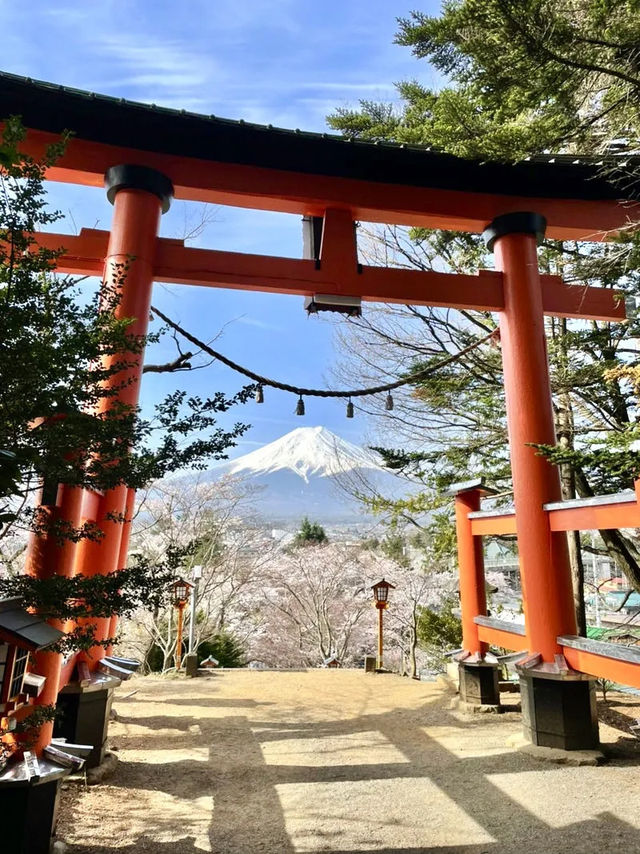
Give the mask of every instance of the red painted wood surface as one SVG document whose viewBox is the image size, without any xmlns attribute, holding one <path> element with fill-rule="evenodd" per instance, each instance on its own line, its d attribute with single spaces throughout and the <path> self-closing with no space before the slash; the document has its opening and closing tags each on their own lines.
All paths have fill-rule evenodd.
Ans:
<svg viewBox="0 0 640 854">
<path fill-rule="evenodd" d="M 181 240 L 158 239 L 153 271 L 154 280 L 160 282 L 258 291 L 308 296 L 319 293 L 359 296 L 365 301 L 437 306 L 494 311 L 504 308 L 502 273 L 485 269 L 477 275 L 454 274 L 393 268 L 361 266 L 360 273 L 352 253 L 349 264 L 337 265 L 331 252 L 326 262 L 323 254 L 321 268 L 317 269 L 314 261 L 185 247 Z M 614 321 L 625 319 L 625 308 L 615 292 L 608 289 L 565 285 L 559 276 L 541 276 L 544 314 Z M 79 236 L 44 233 L 37 235 L 38 243 L 46 248 L 66 250 L 57 265 L 58 271 L 74 275 L 102 275 L 108 239 L 108 232 L 83 228 Z"/>
<path fill-rule="evenodd" d="M 535 238 L 534 234 L 510 233 L 498 238 L 495 243 L 496 266 L 503 272 L 505 306 L 500 315 L 500 325 L 507 421 L 513 482 L 520 569 L 528 648 L 540 653 L 545 661 L 552 661 L 559 650 L 556 638 L 563 634 L 575 634 L 575 618 L 566 535 L 550 531 L 548 515 L 542 505 L 561 499 L 558 471 L 539 455 L 532 444 L 555 444 L 554 420 L 549 380 L 542 302 Z"/>
<path fill-rule="evenodd" d="M 503 535 L 516 533 L 516 526 L 515 513 L 508 515 L 498 515 L 473 519 L 471 521 L 471 525 L 474 536 Z"/>
<path fill-rule="evenodd" d="M 616 529 L 640 527 L 640 508 L 632 495 L 629 503 L 618 503 L 586 507 L 548 510 L 550 527 L 552 531 L 572 531 Z"/>
<path fill-rule="evenodd" d="M 478 626 L 474 621 L 475 616 L 486 615 L 486 589 L 484 571 L 483 548 L 481 538 L 474 537 L 468 513 L 479 509 L 483 490 L 474 489 L 456 495 L 455 506 L 459 575 L 462 630 L 463 634 L 462 643 L 463 649 L 471 653 L 485 654 L 488 646 L 480 640 Z"/>
<path fill-rule="evenodd" d="M 514 651 L 527 651 L 529 647 L 525 636 L 520 634 L 485 626 L 478 626 L 478 635 L 481 640 L 488 644 Z"/>
<path fill-rule="evenodd" d="M 120 290 L 121 300 L 116 311 L 117 317 L 133 319 L 127 331 L 132 335 L 143 336 L 148 327 L 157 236 L 161 213 L 161 202 L 154 194 L 134 189 L 122 189 L 115 196 L 113 220 L 104 265 L 104 280 Z M 82 540 L 78 545 L 76 553 L 76 571 L 84 575 L 107 574 L 117 570 L 123 535 L 123 525 L 120 519 L 125 513 L 128 489 L 123 485 L 107 491 L 99 497 L 94 519 L 105 535 L 98 541 Z M 119 404 L 135 407 L 138 403 L 142 373 L 143 353 L 124 353 L 128 366 L 110 377 L 106 384 L 110 388 L 119 390 L 116 396 L 103 398 L 98 408 L 101 413 Z M 109 637 L 110 618 L 101 618 L 94 621 L 96 639 L 103 640 Z M 105 649 L 97 644 L 87 655 L 93 667 L 105 654 Z M 105 357 L 105 368 L 122 361 L 122 354 Z"/>
<path fill-rule="evenodd" d="M 27 573 L 46 580 L 55 576 L 72 577 L 74 573 L 74 563 L 76 544 L 70 540 L 59 540 L 51 529 L 47 534 L 31 534 L 25 569 Z M 46 677 L 45 685 L 37 700 L 37 705 L 55 705 L 59 691 L 66 683 L 62 678 L 62 654 L 55 652 L 43 650 L 33 653 L 33 663 L 30 669 L 35 673 Z M 76 529 L 80 527 L 82 519 L 83 489 L 63 484 L 59 484 L 55 506 L 40 506 L 40 511 L 47 515 L 51 527 L 58 522 L 67 524 Z M 41 754 L 43 748 L 50 743 L 53 732 L 53 722 L 42 724 L 34 749 L 37 755 Z M 68 631 L 73 627 L 69 624 L 58 620 L 49 620 L 53 626 L 62 631 Z"/>
<path fill-rule="evenodd" d="M 640 527 L 640 507 L 631 493 L 629 502 L 618 502 L 593 506 L 560 508 L 544 511 L 548 513 L 550 530 L 556 532 L 619 529 Z M 515 512 L 508 515 L 502 514 L 491 515 L 470 519 L 473 536 L 507 535 L 516 533 L 516 521 Z"/>
<path fill-rule="evenodd" d="M 122 163 L 140 163 L 160 171 L 172 180 L 177 198 L 302 215 L 321 215 L 329 208 L 347 209 L 355 220 L 480 233 L 492 219 L 501 214 L 525 210 L 535 210 L 547 219 L 549 237 L 562 240 L 600 240 L 639 218 L 638 205 L 631 203 L 621 205 L 614 201 L 550 199 L 432 189 L 319 175 L 181 157 L 71 138 L 63 156 L 46 174 L 50 180 L 101 187 L 106 169 Z M 41 157 L 47 145 L 58 140 L 53 134 L 30 130 L 21 148 L 36 158 Z"/>
<path fill-rule="evenodd" d="M 581 650 L 577 650 L 566 646 L 562 646 L 562 651 L 567 662 L 573 669 L 598 678 L 603 678 L 624 685 L 640 689 L 640 665 L 603 656 Z"/>
</svg>

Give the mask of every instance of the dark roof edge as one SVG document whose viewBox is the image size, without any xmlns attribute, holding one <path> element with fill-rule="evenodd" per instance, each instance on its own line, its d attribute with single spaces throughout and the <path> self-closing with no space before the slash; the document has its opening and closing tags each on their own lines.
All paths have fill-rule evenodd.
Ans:
<svg viewBox="0 0 640 854">
<path fill-rule="evenodd" d="M 603 159 L 566 155 L 536 156 L 514 163 L 468 160 L 420 146 L 349 138 L 332 134 L 289 130 L 119 99 L 0 72 L 0 117 L 19 114 L 27 127 L 57 134 L 69 129 L 80 139 L 177 156 L 282 170 L 418 187 L 543 198 L 606 200 L 637 197 L 636 179 L 629 177 L 629 166 L 640 165 L 640 157 L 626 157 L 625 185 L 602 174 Z M 623 164 L 619 158 L 613 158 L 604 165 L 618 170 Z"/>
</svg>

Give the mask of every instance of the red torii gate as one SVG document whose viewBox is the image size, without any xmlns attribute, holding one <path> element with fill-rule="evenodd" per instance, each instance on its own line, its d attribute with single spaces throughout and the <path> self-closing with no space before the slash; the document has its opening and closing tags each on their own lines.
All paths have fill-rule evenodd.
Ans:
<svg viewBox="0 0 640 854">
<path fill-rule="evenodd" d="M 559 737 L 566 748 L 596 743 L 589 685 L 582 674 L 603 675 L 589 653 L 575 651 L 566 640 L 576 634 L 565 532 L 575 524 L 570 510 L 555 509 L 561 492 L 556 470 L 535 454 L 530 444 L 555 442 L 543 322 L 544 314 L 611 321 L 624 319 L 624 306 L 612 290 L 564 285 L 559 277 L 539 274 L 535 246 L 544 232 L 556 239 L 599 241 L 639 218 L 639 207 L 600 176 L 595 166 L 572 157 L 536 158 L 513 165 L 472 162 L 414 147 L 370 143 L 246 124 L 127 102 L 0 74 L 0 116 L 21 115 L 28 132 L 23 148 L 37 159 L 65 128 L 74 132 L 61 159 L 47 171 L 47 179 L 106 188 L 114 209 L 111 232 L 83 229 L 78 236 L 39 234 L 37 240 L 47 247 L 66 247 L 57 267 L 62 272 L 109 277 L 118 264 L 134 257 L 122 288 L 121 316 L 135 318 L 132 333 L 146 333 L 153 281 L 306 295 L 322 294 L 349 295 L 367 300 L 495 311 L 499 312 L 516 513 L 495 524 L 479 515 L 480 483 L 464 485 L 457 499 L 465 657 L 461 662 L 462 690 L 472 700 L 476 673 L 487 668 L 485 654 L 489 640 L 531 653 L 527 675 L 533 696 L 539 683 L 545 688 L 545 709 L 560 718 Z M 158 238 L 159 221 L 173 197 L 323 218 L 322 238 L 317 257 L 302 260 L 187 248 L 181 241 Z M 483 233 L 496 255 L 496 270 L 464 275 L 359 266 L 353 224 L 357 220 Z M 122 486 L 101 496 L 60 485 L 53 514 L 76 526 L 86 519 L 97 522 L 105 533 L 100 543 L 82 542 L 76 547 L 36 542 L 29 570 L 37 575 L 111 572 L 125 565 L 130 525 L 111 521 L 121 515 L 130 520 L 134 494 Z M 526 616 L 526 636 L 488 624 L 479 535 L 504 530 L 517 532 Z M 38 658 L 38 671 L 48 679 L 40 703 L 55 702 L 61 688 L 80 698 L 84 689 L 74 674 L 75 658 L 62 669 L 60 657 L 45 652 Z M 638 505 L 634 500 L 609 506 L 617 526 L 640 524 Z M 129 369 L 132 382 L 120 393 L 129 405 L 138 403 L 143 356 Z M 580 744 L 567 734 L 566 697 L 583 726 Z M 627 684 L 640 684 L 640 660 L 621 671 Z M 535 705 L 529 735 L 538 743 L 542 732 Z M 110 637 L 115 625 L 107 620 L 98 625 L 98 638 Z M 104 652 L 97 647 L 87 665 L 94 673 Z M 43 727 L 40 748 L 51 738 L 51 727 Z M 569 671 L 558 657 L 562 654 L 575 670 Z M 110 695 L 105 688 L 104 715 Z"/>
</svg>

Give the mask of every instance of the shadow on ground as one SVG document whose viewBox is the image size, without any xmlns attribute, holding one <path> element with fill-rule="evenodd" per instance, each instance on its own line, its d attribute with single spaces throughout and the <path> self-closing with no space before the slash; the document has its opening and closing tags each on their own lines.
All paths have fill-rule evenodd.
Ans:
<svg viewBox="0 0 640 854">
<path fill-rule="evenodd" d="M 313 854 L 362 854 L 373 851 L 383 854 L 580 854 L 600 850 L 638 851 L 640 817 L 636 771 L 616 762 L 604 768 L 574 768 L 544 764 L 505 747 L 506 735 L 519 729 L 517 723 L 488 717 L 464 719 L 446 707 L 448 698 L 438 692 L 422 706 L 343 717 L 338 707 L 332 720 L 308 720 L 309 708 L 280 707 L 250 697 L 197 699 L 174 697 L 150 701 L 168 706 L 166 716 L 118 717 L 126 730 L 117 736 L 123 760 L 113 782 L 78 796 L 76 815 L 66 820 L 62 836 L 70 840 L 68 854 L 238 854 Z M 208 708 L 214 716 L 188 715 L 187 707 Z M 377 678 L 360 674 L 351 678 L 371 681 Z M 135 725 L 136 734 L 126 734 L 127 724 Z M 261 713 L 261 706 L 272 706 L 268 717 Z M 154 734 L 174 730 L 176 738 Z M 256 718 L 241 712 L 254 709 Z"/>
</svg>

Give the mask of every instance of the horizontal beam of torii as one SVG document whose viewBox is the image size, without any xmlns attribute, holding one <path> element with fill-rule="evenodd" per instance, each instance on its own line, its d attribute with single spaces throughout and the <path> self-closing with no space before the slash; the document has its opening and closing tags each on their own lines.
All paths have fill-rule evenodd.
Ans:
<svg viewBox="0 0 640 854">
<path fill-rule="evenodd" d="M 504 307 L 502 272 L 484 270 L 472 275 L 358 265 L 352 221 L 344 211 L 330 211 L 326 214 L 320 261 L 276 257 L 185 247 L 182 240 L 158 238 L 153 277 L 158 282 L 238 289 L 307 296 L 322 294 L 358 297 L 367 302 L 396 303 L 488 311 L 501 311 Z M 625 307 L 619 293 L 609 289 L 565 284 L 559 276 L 542 275 L 543 309 L 546 315 L 618 322 L 625 318 Z M 49 249 L 65 249 L 55 265 L 59 272 L 74 275 L 102 276 L 109 236 L 106 231 L 83 228 L 78 236 L 44 233 L 35 236 L 39 245 Z"/>
<path fill-rule="evenodd" d="M 55 164 L 45 171 L 48 180 L 92 187 L 102 187 L 106 170 L 118 163 L 141 163 L 166 175 L 173 184 L 175 198 L 206 203 L 300 215 L 320 216 L 328 208 L 349 209 L 353 217 L 359 221 L 480 233 L 495 216 L 514 211 L 535 210 L 547 219 L 547 237 L 559 240 L 599 241 L 631 227 L 640 219 L 640 204 L 630 199 L 621 204 L 615 199 L 578 199 L 511 193 L 506 185 L 483 192 L 376 181 L 259 166 L 252 163 L 235 163 L 183 156 L 72 137 Z M 19 148 L 39 161 L 44 156 L 47 146 L 59 141 L 59 135 L 30 128 Z M 354 157 L 362 153 L 359 148 Z"/>
<path fill-rule="evenodd" d="M 634 226 L 640 219 L 640 182 L 637 178 L 640 159 L 634 155 L 603 160 L 572 154 L 535 155 L 515 163 L 460 158 L 422 145 L 393 144 L 276 128 L 143 104 L 64 87 L 0 72 L 0 119 L 19 115 L 28 133 L 19 148 L 40 162 L 49 144 L 59 142 L 64 131 L 72 132 L 63 151 L 46 171 L 47 179 L 98 188 L 102 187 L 106 171 L 119 164 L 142 165 L 163 174 L 172 184 L 172 195 L 179 199 L 307 216 L 322 216 L 327 209 L 342 209 L 360 221 L 480 233 L 495 217 L 521 211 L 535 211 L 546 219 L 546 236 L 552 239 L 597 241 Z"/>
</svg>

